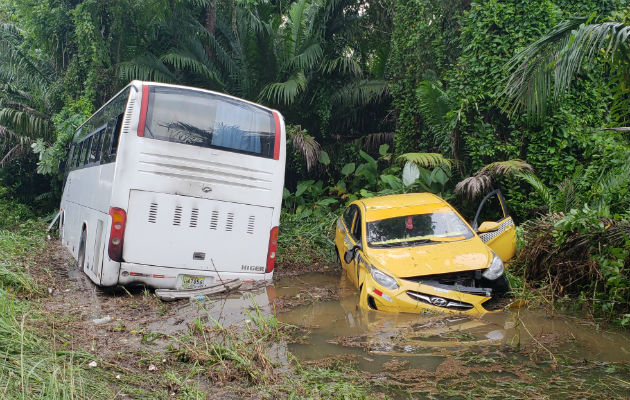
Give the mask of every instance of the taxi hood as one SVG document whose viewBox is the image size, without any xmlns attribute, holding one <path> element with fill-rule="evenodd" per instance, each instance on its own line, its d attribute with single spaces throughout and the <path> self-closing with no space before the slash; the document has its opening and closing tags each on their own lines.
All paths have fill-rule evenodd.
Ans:
<svg viewBox="0 0 630 400">
<path fill-rule="evenodd" d="M 478 237 L 474 236 L 470 239 L 453 242 L 433 243 L 424 244 L 411 247 L 387 248 L 376 248 L 368 247 L 364 252 L 369 260 L 373 262 L 376 268 L 381 267 L 400 278 L 440 274 L 483 269 L 487 268 L 492 259 L 492 253 Z"/>
</svg>

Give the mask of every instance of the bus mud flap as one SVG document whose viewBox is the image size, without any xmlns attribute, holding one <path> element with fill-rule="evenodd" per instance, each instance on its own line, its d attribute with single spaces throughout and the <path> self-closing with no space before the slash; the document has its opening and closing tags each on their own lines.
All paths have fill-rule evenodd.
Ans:
<svg viewBox="0 0 630 400">
<path fill-rule="evenodd" d="M 240 287 L 242 283 L 240 279 L 236 278 L 236 279 L 227 280 L 207 287 L 196 289 L 158 289 L 154 292 L 158 298 L 164 301 L 172 301 L 180 299 L 193 298 L 201 296 L 207 296 L 232 291 Z"/>
</svg>

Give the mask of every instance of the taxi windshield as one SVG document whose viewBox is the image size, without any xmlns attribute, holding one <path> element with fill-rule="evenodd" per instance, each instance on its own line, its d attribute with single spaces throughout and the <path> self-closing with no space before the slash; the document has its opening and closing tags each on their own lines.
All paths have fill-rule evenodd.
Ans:
<svg viewBox="0 0 630 400">
<path fill-rule="evenodd" d="M 379 220 L 367 223 L 367 241 L 369 246 L 378 248 L 395 247 L 404 247 L 440 243 L 470 239 L 475 235 L 462 219 L 455 212 L 440 212 L 396 217 Z"/>
</svg>

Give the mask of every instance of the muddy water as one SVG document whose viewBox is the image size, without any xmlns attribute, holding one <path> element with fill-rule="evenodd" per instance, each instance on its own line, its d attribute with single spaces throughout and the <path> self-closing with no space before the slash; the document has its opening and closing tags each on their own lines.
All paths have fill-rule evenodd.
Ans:
<svg viewBox="0 0 630 400">
<path fill-rule="evenodd" d="M 212 323 L 215 321 L 225 326 L 247 324 L 257 309 L 265 316 L 274 312 L 273 302 L 288 302 L 288 310 L 275 313 L 280 321 L 309 328 L 308 343 L 290 344 L 288 350 L 300 360 L 315 360 L 338 355 L 355 355 L 361 369 L 374 372 L 395 358 L 404 362 L 411 368 L 434 370 L 449 354 L 462 349 L 475 349 L 508 344 L 514 347 L 535 347 L 544 352 L 592 361 L 627 361 L 630 357 L 630 336 L 625 332 L 602 331 L 579 319 L 560 315 L 548 316 L 541 310 L 531 311 L 523 308 L 491 313 L 477 318 L 457 316 L 427 316 L 408 314 L 389 314 L 362 310 L 357 307 L 358 293 L 347 279 L 336 274 L 323 274 L 319 273 L 281 280 L 272 285 L 254 287 L 246 284 L 243 291 L 225 296 L 179 303 L 169 318 L 155 322 L 147 327 L 149 331 L 156 331 L 171 334 L 186 330 L 189 322 L 199 318 Z M 326 297 L 320 294 L 334 294 Z"/>
<path fill-rule="evenodd" d="M 299 281 L 291 280 L 276 282 L 275 291 L 278 296 L 294 296 L 316 286 L 324 286 L 338 290 L 339 300 L 322 301 L 300 306 L 279 314 L 277 318 L 284 322 L 305 326 L 311 329 L 309 344 L 291 344 L 288 349 L 300 359 L 310 360 L 343 354 L 354 354 L 358 356 L 360 367 L 367 370 L 377 370 L 394 357 L 408 361 L 410 366 L 433 370 L 443 361 L 444 356 L 457 349 L 508 344 L 523 347 L 534 344 L 544 351 L 548 350 L 554 354 L 595 361 L 627 361 L 630 357 L 630 336 L 623 332 L 602 331 L 581 320 L 560 315 L 548 316 L 542 310 L 532 311 L 523 308 L 486 314 L 478 318 L 455 316 L 427 316 L 407 314 L 390 314 L 366 311 L 358 308 L 358 293 L 347 279 L 334 275 L 303 275 Z"/>
</svg>

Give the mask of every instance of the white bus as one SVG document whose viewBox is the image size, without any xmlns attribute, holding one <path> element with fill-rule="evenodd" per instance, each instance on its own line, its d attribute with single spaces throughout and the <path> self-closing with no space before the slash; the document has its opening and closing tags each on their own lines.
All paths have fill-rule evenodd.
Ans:
<svg viewBox="0 0 630 400">
<path fill-rule="evenodd" d="M 235 97 L 196 88 L 148 82 L 133 81 L 102 107 L 79 128 L 73 138 L 65 168 L 67 172 L 60 208 L 60 236 L 62 244 L 71 251 L 79 266 L 97 285 L 108 286 L 139 283 L 156 288 L 192 289 L 211 285 L 217 280 L 237 278 L 248 280 L 271 279 L 274 266 L 285 169 L 285 128 L 283 119 L 279 112 Z"/>
</svg>

